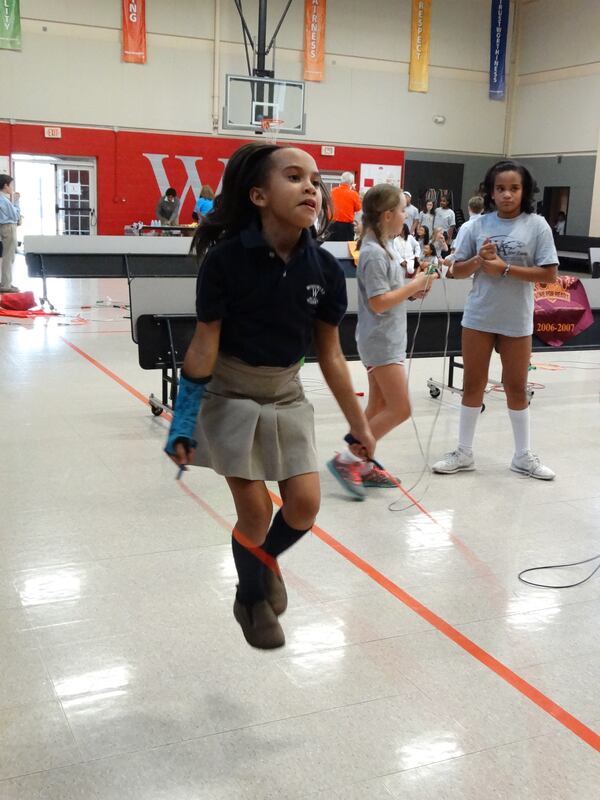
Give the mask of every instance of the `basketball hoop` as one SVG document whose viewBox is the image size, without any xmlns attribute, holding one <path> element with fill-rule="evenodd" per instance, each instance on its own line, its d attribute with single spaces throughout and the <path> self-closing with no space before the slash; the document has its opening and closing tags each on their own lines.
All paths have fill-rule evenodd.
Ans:
<svg viewBox="0 0 600 800">
<path fill-rule="evenodd" d="M 276 144 L 278 136 L 284 123 L 283 119 L 263 117 L 261 120 L 261 128 L 267 139 L 271 144 Z"/>
</svg>

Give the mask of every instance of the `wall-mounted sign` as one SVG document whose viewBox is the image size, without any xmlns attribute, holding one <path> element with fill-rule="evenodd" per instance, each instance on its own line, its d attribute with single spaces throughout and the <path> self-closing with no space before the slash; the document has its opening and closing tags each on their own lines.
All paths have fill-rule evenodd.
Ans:
<svg viewBox="0 0 600 800">
<path fill-rule="evenodd" d="M 60 139 L 62 136 L 62 131 L 60 127 L 44 127 L 44 138 L 51 138 Z"/>
<path fill-rule="evenodd" d="M 401 188 L 402 171 L 402 167 L 398 165 L 366 164 L 361 164 L 360 169 L 360 191 L 363 192 L 378 184 L 385 183 Z"/>
</svg>

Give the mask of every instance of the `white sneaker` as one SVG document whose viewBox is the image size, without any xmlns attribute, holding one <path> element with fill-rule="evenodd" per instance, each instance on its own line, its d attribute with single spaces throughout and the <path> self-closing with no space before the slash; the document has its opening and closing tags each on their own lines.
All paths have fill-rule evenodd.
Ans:
<svg viewBox="0 0 600 800">
<path fill-rule="evenodd" d="M 468 454 L 459 448 L 446 454 L 444 458 L 433 464 L 432 468 L 433 472 L 447 474 L 455 473 L 459 471 L 469 471 L 475 469 L 474 459 L 472 454 Z"/>
<path fill-rule="evenodd" d="M 541 463 L 540 458 L 529 450 L 519 457 L 515 455 L 512 460 L 510 467 L 511 470 L 520 473 L 525 474 L 531 477 L 542 480 L 553 480 L 556 476 L 555 472 Z"/>
</svg>

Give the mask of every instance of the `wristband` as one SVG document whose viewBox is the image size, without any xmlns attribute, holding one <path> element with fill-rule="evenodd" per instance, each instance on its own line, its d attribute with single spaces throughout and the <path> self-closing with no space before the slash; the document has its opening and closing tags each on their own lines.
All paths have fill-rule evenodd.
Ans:
<svg viewBox="0 0 600 800">
<path fill-rule="evenodd" d="M 501 277 L 505 277 L 508 275 L 512 265 L 507 263 L 502 273 Z"/>
<path fill-rule="evenodd" d="M 182 443 L 187 451 L 196 447 L 197 444 L 193 436 L 201 403 L 206 392 L 211 376 L 199 379 L 189 378 L 181 371 L 176 401 L 170 428 L 165 448 L 165 452 L 170 455 L 175 455 L 175 447 L 176 443 Z"/>
</svg>

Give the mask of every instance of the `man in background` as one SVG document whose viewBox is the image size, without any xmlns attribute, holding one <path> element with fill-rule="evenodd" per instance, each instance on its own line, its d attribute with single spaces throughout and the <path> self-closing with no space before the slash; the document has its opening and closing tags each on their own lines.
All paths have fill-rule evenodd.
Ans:
<svg viewBox="0 0 600 800">
<path fill-rule="evenodd" d="M 408 226 L 410 235 L 414 235 L 419 221 L 419 211 L 417 207 L 412 204 L 412 196 L 410 192 L 405 190 L 404 194 L 406 198 L 405 215 L 405 222 Z"/>
<path fill-rule="evenodd" d="M 0 174 L 0 242 L 2 246 L 0 292 L 5 293 L 18 292 L 19 288 L 12 284 L 12 270 L 17 244 L 17 226 L 20 222 L 19 193 L 13 193 L 13 177 L 7 174 Z"/>
<path fill-rule="evenodd" d="M 469 219 L 460 226 L 452 247 L 453 251 L 457 250 L 461 240 L 473 219 L 477 218 L 483 214 L 484 206 L 484 202 L 483 197 L 477 195 L 469 198 L 468 205 Z"/>
<path fill-rule="evenodd" d="M 331 193 L 333 208 L 333 220 L 329 228 L 329 241 L 354 241 L 354 221 L 356 212 L 360 210 L 362 205 L 358 194 L 353 187 L 354 181 L 354 176 L 352 172 L 347 171 L 342 173 L 340 185 L 333 189 Z"/>
<path fill-rule="evenodd" d="M 164 196 L 159 201 L 156 208 L 156 215 L 162 225 L 177 225 L 179 216 L 180 204 L 175 188 L 169 187 L 166 191 Z"/>
</svg>

